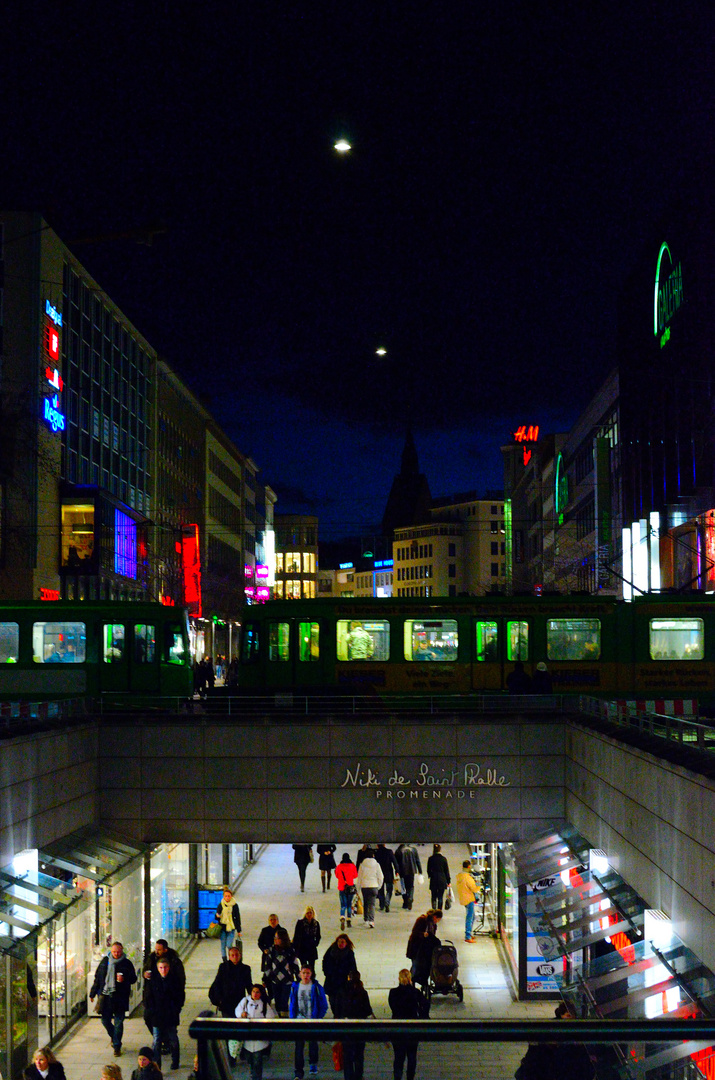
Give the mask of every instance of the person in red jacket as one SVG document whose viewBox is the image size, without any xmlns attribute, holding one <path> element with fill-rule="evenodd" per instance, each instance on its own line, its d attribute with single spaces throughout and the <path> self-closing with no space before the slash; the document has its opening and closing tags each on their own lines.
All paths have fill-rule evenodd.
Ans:
<svg viewBox="0 0 715 1080">
<path fill-rule="evenodd" d="M 349 853 L 345 852 L 335 871 L 335 875 L 338 887 L 340 902 L 340 920 L 341 930 L 344 930 L 347 922 L 347 927 L 351 926 L 352 907 L 356 889 L 355 884 L 358 872 L 357 868 L 351 859 Z"/>
</svg>

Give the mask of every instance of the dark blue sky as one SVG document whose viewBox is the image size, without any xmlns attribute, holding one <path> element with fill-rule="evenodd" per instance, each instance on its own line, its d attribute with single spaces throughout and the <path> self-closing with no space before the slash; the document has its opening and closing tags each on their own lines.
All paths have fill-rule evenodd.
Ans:
<svg viewBox="0 0 715 1080">
<path fill-rule="evenodd" d="M 111 13 L 70 7 L 47 23 L 44 3 L 2 15 L 4 115 L 3 205 L 41 210 L 66 242 L 160 225 L 167 230 L 149 247 L 119 238 L 75 247 L 84 264 L 168 361 L 207 401 L 243 451 L 251 453 L 280 497 L 279 510 L 316 512 L 329 536 L 366 529 L 381 517 L 409 420 L 433 494 L 500 484 L 500 444 L 522 422 L 567 430 L 614 363 L 619 293 L 656 219 L 713 148 L 713 5 L 630 4 L 449 6 L 370 3 L 355 5 L 207 5 L 184 17 L 174 5 L 118 5 Z M 353 154 L 340 159 L 331 148 L 337 134 L 353 140 Z M 374 355 L 379 344 L 389 351 L 382 363 Z"/>
</svg>

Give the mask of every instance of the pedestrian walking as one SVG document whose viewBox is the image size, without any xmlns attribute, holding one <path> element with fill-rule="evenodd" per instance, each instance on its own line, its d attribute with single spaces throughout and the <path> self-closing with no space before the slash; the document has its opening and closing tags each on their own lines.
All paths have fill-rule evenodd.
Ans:
<svg viewBox="0 0 715 1080">
<path fill-rule="evenodd" d="M 180 1048 L 178 1034 L 180 1015 L 185 999 L 184 985 L 177 973 L 172 972 L 168 959 L 163 958 L 158 961 L 156 970 L 150 977 L 145 1007 L 147 1013 L 151 1018 L 153 1033 L 153 1057 L 157 1068 L 161 1069 L 162 1043 L 165 1042 L 171 1055 L 171 1070 L 179 1069 L 180 1062 Z"/>
<path fill-rule="evenodd" d="M 241 935 L 241 922 L 239 906 L 235 901 L 231 889 L 225 888 L 223 894 L 223 898 L 217 907 L 215 917 L 221 928 L 220 932 L 221 952 L 222 960 L 226 960 L 228 948 L 233 945 L 235 937 Z"/>
<path fill-rule="evenodd" d="M 267 968 L 264 975 L 264 982 L 273 1001 L 277 1012 L 285 1017 L 288 1013 L 291 988 L 299 972 L 299 967 L 294 949 L 286 931 L 276 933 L 273 946 L 270 951 Z"/>
<path fill-rule="evenodd" d="M 433 853 L 427 861 L 427 872 L 430 888 L 432 909 L 443 909 L 444 895 L 451 882 L 451 878 L 448 863 L 445 857 L 441 852 L 441 844 L 433 844 Z"/>
<path fill-rule="evenodd" d="M 429 909 L 425 914 L 418 916 L 413 925 L 406 947 L 406 957 L 412 961 L 411 973 L 414 981 L 421 981 L 415 978 L 415 972 L 424 968 L 426 958 L 423 946 L 424 941 L 431 932 L 435 936 L 437 927 L 443 916 L 443 912 L 438 909 Z M 429 950 L 431 960 L 432 946 Z"/>
<path fill-rule="evenodd" d="M 306 872 L 308 864 L 313 861 L 313 854 L 312 845 L 300 844 L 293 844 L 294 854 L 294 861 L 298 868 L 300 883 L 300 891 L 304 893 L 305 889 Z"/>
<path fill-rule="evenodd" d="M 275 939 L 276 932 L 287 933 L 287 931 L 280 925 L 278 915 L 273 913 L 268 916 L 268 925 L 261 930 L 257 943 L 258 947 L 261 952 L 261 972 L 265 972 L 268 964 L 268 958 Z"/>
<path fill-rule="evenodd" d="M 45 1047 L 34 1051 L 31 1065 L 25 1071 L 28 1080 L 66 1080 L 65 1072 L 63 1067 L 49 1047 Z"/>
<path fill-rule="evenodd" d="M 96 970 L 90 994 L 91 1002 L 97 995 L 101 995 L 101 1021 L 111 1040 L 115 1057 L 121 1056 L 125 1014 L 128 1010 L 131 987 L 138 979 L 132 962 L 124 954 L 122 942 L 113 942 L 108 953 L 100 962 Z"/>
<path fill-rule="evenodd" d="M 321 878 L 322 890 L 324 892 L 331 887 L 331 880 L 332 872 L 336 866 L 334 855 L 337 846 L 333 844 L 317 844 L 316 847 L 318 854 L 318 864 Z"/>
<path fill-rule="evenodd" d="M 344 852 L 341 861 L 337 866 L 335 874 L 339 892 L 340 904 L 340 922 L 341 930 L 345 929 L 346 924 L 351 928 L 352 907 L 356 889 L 355 884 L 358 872 L 356 865 L 352 861 L 348 852 Z"/>
<path fill-rule="evenodd" d="M 356 969 L 353 943 L 347 934 L 341 933 L 336 937 L 335 941 L 326 951 L 323 957 L 322 965 L 324 977 L 324 988 L 329 1000 L 334 1017 L 339 1018 L 340 996 L 347 983 L 349 974 Z"/>
<path fill-rule="evenodd" d="M 209 991 L 209 1001 L 219 1009 L 223 1017 L 230 1018 L 235 1017 L 237 1004 L 249 994 L 253 985 L 252 975 L 250 966 L 242 962 L 242 950 L 237 944 L 229 947 L 227 960 L 221 962 Z"/>
<path fill-rule="evenodd" d="M 122 1072 L 120 1066 L 113 1064 L 108 1064 L 103 1067 L 101 1073 L 101 1080 L 122 1080 Z"/>
<path fill-rule="evenodd" d="M 414 894 L 414 879 L 417 874 L 422 875 L 422 868 L 418 852 L 414 846 L 409 844 L 400 844 L 395 854 L 400 876 L 402 891 L 403 909 L 412 910 Z"/>
<path fill-rule="evenodd" d="M 479 886 L 471 870 L 471 861 L 467 859 L 462 862 L 462 871 L 457 874 L 455 881 L 456 898 L 465 908 L 465 942 L 470 943 L 476 940 L 473 931 L 476 903 L 479 893 Z"/>
<path fill-rule="evenodd" d="M 389 991 L 388 1002 L 392 1015 L 392 1019 L 399 1020 L 421 1019 L 429 1017 L 429 1002 L 423 994 L 413 986 L 410 972 L 406 969 L 401 969 L 398 976 L 398 986 Z M 405 1063 L 407 1063 L 406 1080 L 414 1080 L 416 1069 L 416 1062 L 418 1046 L 418 1041 L 410 1036 L 393 1040 L 393 1049 L 394 1053 L 393 1072 L 394 1080 L 401 1080 Z"/>
<path fill-rule="evenodd" d="M 303 966 L 300 971 L 299 981 L 293 983 L 290 991 L 289 1006 L 289 1018 L 294 1019 L 323 1019 L 327 1012 L 328 1004 L 324 989 L 315 979 L 311 967 Z M 294 1071 L 295 1080 L 304 1080 L 304 1057 L 305 1039 L 295 1041 Z M 317 1074 L 319 1055 L 318 1041 L 311 1039 L 309 1043 L 309 1073 Z"/>
<path fill-rule="evenodd" d="M 382 885 L 384 880 L 382 869 L 374 856 L 373 849 L 368 849 L 358 869 L 357 884 L 361 891 L 363 900 L 364 920 L 365 927 L 374 928 L 375 910 L 375 904 L 378 892 Z"/>
<path fill-rule="evenodd" d="M 423 934 L 416 939 L 411 973 L 413 982 L 424 989 L 428 985 L 432 968 L 432 961 L 434 950 L 441 946 L 441 941 L 436 934 L 436 924 L 435 920 L 429 920 Z"/>
<path fill-rule="evenodd" d="M 162 1080 L 163 1074 L 155 1062 L 152 1048 L 146 1046 L 140 1048 L 138 1052 L 138 1062 L 137 1067 L 131 1072 L 131 1080 Z"/>
<path fill-rule="evenodd" d="M 150 979 L 152 973 L 156 971 L 158 960 L 167 959 L 171 965 L 171 969 L 175 976 L 179 978 L 185 988 L 186 977 L 183 963 L 175 949 L 170 948 L 166 939 L 157 939 L 154 950 L 149 953 L 145 959 L 142 970 L 144 980 Z"/>
<path fill-rule="evenodd" d="M 532 678 L 532 682 L 531 691 L 536 694 L 552 694 L 552 678 L 548 670 L 546 663 L 542 661 L 538 663 Z"/>
<path fill-rule="evenodd" d="M 339 993 L 340 1002 L 339 1006 L 340 1016 L 349 1019 L 366 1019 L 374 1016 L 368 993 L 363 985 L 359 971 L 355 969 L 349 973 L 346 985 Z M 346 1036 L 343 1040 L 343 1066 L 345 1080 L 362 1080 L 364 1071 L 365 1041 Z"/>
<path fill-rule="evenodd" d="M 389 912 L 394 886 L 395 878 L 399 878 L 399 871 L 394 851 L 381 842 L 375 850 L 375 858 L 383 873 L 383 884 L 378 892 L 378 904 L 381 911 Z"/>
<path fill-rule="evenodd" d="M 252 986 L 249 996 L 244 996 L 235 1009 L 235 1016 L 246 1019 L 275 1018 L 276 1014 L 273 1008 L 267 1001 L 264 989 L 259 983 Z M 250 1069 L 251 1080 L 262 1080 L 263 1064 L 271 1045 L 270 1041 L 253 1038 L 244 1041 L 244 1050 Z"/>
<path fill-rule="evenodd" d="M 310 905 L 305 908 L 304 916 L 296 922 L 293 938 L 293 947 L 302 965 L 308 966 L 314 970 L 318 955 L 318 948 L 321 938 L 321 930 L 319 921 L 315 918 L 315 909 Z"/>
</svg>

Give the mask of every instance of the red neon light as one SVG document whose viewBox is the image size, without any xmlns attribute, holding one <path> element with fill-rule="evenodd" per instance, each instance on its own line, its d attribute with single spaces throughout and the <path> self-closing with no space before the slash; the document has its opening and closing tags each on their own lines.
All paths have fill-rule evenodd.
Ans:
<svg viewBox="0 0 715 1080">
<path fill-rule="evenodd" d="M 538 441 L 539 427 L 538 425 L 521 425 L 514 433 L 514 440 L 519 443 L 530 442 L 534 442 Z"/>
<path fill-rule="evenodd" d="M 45 332 L 44 337 L 46 350 L 52 362 L 59 362 L 59 333 L 55 326 L 51 323 L 47 323 L 45 327 Z"/>
<path fill-rule="evenodd" d="M 199 529 L 198 524 L 182 525 L 182 561 L 184 572 L 184 597 L 189 613 L 200 617 L 202 613 L 201 600 L 201 569 L 200 560 Z"/>
<path fill-rule="evenodd" d="M 40 597 L 41 601 L 59 601 L 60 597 L 60 593 L 59 590 L 51 589 L 43 587 L 40 587 Z"/>
<path fill-rule="evenodd" d="M 160 597 L 160 602 L 165 606 L 175 606 L 175 600 L 170 596 L 161 594 Z"/>
<path fill-rule="evenodd" d="M 56 389 L 61 392 L 64 385 L 63 380 L 57 368 L 52 368 L 48 366 L 45 370 L 45 375 L 49 383 Z"/>
<path fill-rule="evenodd" d="M 529 464 L 532 456 L 532 450 L 524 448 L 523 453 L 523 463 L 525 467 Z"/>
</svg>

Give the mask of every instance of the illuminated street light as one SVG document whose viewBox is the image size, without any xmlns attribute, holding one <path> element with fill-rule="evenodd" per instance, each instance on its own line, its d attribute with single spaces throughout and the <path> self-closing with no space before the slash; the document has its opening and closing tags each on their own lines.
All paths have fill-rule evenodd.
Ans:
<svg viewBox="0 0 715 1080">
<path fill-rule="evenodd" d="M 347 153 L 352 149 L 351 145 L 345 138 L 339 140 L 334 144 L 334 148 L 337 152 L 342 154 Z"/>
<path fill-rule="evenodd" d="M 381 356 L 381 357 L 386 355 L 387 351 L 384 347 L 380 347 L 376 349 L 376 355 Z"/>
</svg>

